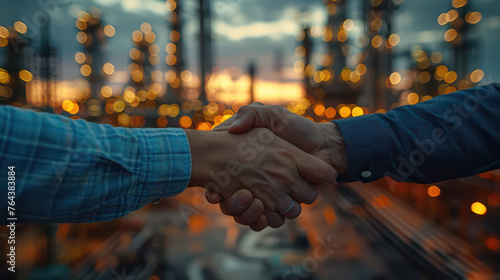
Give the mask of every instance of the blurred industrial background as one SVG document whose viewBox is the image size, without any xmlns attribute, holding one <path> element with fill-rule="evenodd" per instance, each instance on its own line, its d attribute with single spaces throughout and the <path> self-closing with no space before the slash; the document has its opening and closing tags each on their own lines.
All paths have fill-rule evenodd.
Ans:
<svg viewBox="0 0 500 280">
<path fill-rule="evenodd" d="M 317 122 L 383 112 L 402 105 L 411 105 L 445 94 L 498 80 L 500 73 L 500 2 L 492 0 L 288 0 L 265 1 L 261 0 L 55 0 L 39 1 L 19 0 L 0 3 L 0 103 L 125 127 L 179 127 L 190 129 L 209 130 L 234 114 L 241 106 L 256 101 L 284 106 L 289 110 Z M 500 279 L 500 172 L 492 171 L 472 177 L 426 185 L 395 182 L 387 178 L 370 184 L 355 183 L 330 186 L 321 190 L 320 200 L 304 209 L 302 216 L 279 229 L 254 233 L 221 214 L 217 206 L 208 205 L 201 190 L 189 190 L 178 196 L 144 208 L 115 221 L 88 224 L 22 225 L 17 227 L 17 279 L 262 279 Z M 6 253 L 7 228 L 0 226 L 0 245 Z M 1 262 L 0 279 L 12 277 Z"/>
</svg>

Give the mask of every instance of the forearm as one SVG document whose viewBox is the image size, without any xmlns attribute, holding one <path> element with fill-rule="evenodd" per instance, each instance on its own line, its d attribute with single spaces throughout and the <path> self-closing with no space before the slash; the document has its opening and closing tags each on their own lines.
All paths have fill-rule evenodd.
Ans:
<svg viewBox="0 0 500 280">
<path fill-rule="evenodd" d="M 221 170 L 225 168 L 220 161 L 224 152 L 228 153 L 221 147 L 220 142 L 216 140 L 218 133 L 212 131 L 190 130 L 185 131 L 188 140 L 192 159 L 192 171 L 190 180 L 187 187 L 196 187 L 194 186 L 204 187 L 212 180 L 209 175 L 217 170 Z"/>
<path fill-rule="evenodd" d="M 343 178 L 344 182 L 357 180 L 369 182 L 385 176 L 389 176 L 399 181 L 409 181 L 427 183 L 468 176 L 494 169 L 500 168 L 500 151 L 498 143 L 500 143 L 500 118 L 497 112 L 500 107 L 500 95 L 498 85 L 492 84 L 438 97 L 416 105 L 399 107 L 385 114 L 376 114 L 335 121 L 344 136 L 348 155 L 349 171 Z"/>
<path fill-rule="evenodd" d="M 4 107 L 0 112 L 2 118 L 1 135 L 2 152 L 0 156 L 1 167 L 5 169 L 9 165 L 16 165 L 16 202 L 17 216 L 21 222 L 43 223 L 52 222 L 91 222 L 108 220 L 118 218 L 151 202 L 162 197 L 167 197 L 181 192 L 188 182 L 190 173 L 190 161 L 188 144 L 183 130 L 135 129 L 115 128 L 108 125 L 100 125 L 49 114 Z"/>
</svg>

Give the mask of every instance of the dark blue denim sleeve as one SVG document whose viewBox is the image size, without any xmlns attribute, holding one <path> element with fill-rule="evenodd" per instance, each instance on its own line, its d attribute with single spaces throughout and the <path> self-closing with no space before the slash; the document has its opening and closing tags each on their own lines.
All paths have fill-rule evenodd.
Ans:
<svg viewBox="0 0 500 280">
<path fill-rule="evenodd" d="M 338 177 L 339 182 L 359 181 L 370 182 L 388 176 L 398 181 L 408 181 L 420 183 L 428 183 L 468 176 L 500 168 L 500 84 L 494 83 L 436 97 L 430 100 L 413 105 L 402 106 L 383 114 L 374 114 L 338 120 L 334 121 L 339 128 L 345 140 L 348 156 L 349 172 Z"/>
</svg>

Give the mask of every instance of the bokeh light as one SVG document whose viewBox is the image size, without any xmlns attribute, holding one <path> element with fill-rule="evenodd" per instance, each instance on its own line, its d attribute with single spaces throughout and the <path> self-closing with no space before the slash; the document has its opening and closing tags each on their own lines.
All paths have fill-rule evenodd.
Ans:
<svg viewBox="0 0 500 280">
<path fill-rule="evenodd" d="M 430 186 L 429 186 L 427 190 L 427 194 L 431 197 L 438 197 L 441 193 L 441 192 L 440 188 L 434 185 Z"/>
<path fill-rule="evenodd" d="M 486 206 L 483 204 L 479 202 L 473 202 L 471 206 L 471 211 L 476 214 L 481 215 L 482 215 L 486 214 L 487 210 Z"/>
</svg>

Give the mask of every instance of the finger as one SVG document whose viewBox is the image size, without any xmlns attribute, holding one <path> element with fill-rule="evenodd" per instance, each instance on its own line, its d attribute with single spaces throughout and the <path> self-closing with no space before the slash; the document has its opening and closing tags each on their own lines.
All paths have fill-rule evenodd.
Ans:
<svg viewBox="0 0 500 280">
<path fill-rule="evenodd" d="M 268 225 L 267 217 L 265 215 L 261 215 L 256 222 L 252 223 L 249 227 L 254 231 L 258 231 L 257 232 L 261 231 L 267 227 Z"/>
<path fill-rule="evenodd" d="M 249 207 L 240 215 L 236 217 L 235 216 L 235 221 L 240 224 L 245 225 L 250 225 L 256 222 L 259 218 L 264 212 L 264 206 L 263 202 L 259 199 L 254 199 Z"/>
<path fill-rule="evenodd" d="M 212 131 L 227 131 L 227 130 L 233 122 L 235 120 L 235 116 L 233 116 L 228 119 L 220 123 L 214 127 L 213 127 Z"/>
<path fill-rule="evenodd" d="M 301 176 L 308 180 L 312 182 L 319 183 L 327 182 L 328 183 L 334 183 L 338 176 L 337 171 L 331 166 L 324 161 L 314 156 L 304 152 L 300 152 L 296 158 L 296 162 L 298 171 Z"/>
<path fill-rule="evenodd" d="M 264 214 L 267 218 L 268 222 L 268 225 L 273 228 L 278 228 L 282 226 L 285 222 L 285 218 L 281 215 L 279 213 L 268 211 L 270 210 L 266 210 L 264 213 Z"/>
<path fill-rule="evenodd" d="M 253 103 L 249 105 L 251 106 L 264 106 L 264 104 L 260 102 L 253 102 Z"/>
<path fill-rule="evenodd" d="M 222 198 L 218 193 L 212 192 L 211 193 L 208 189 L 206 190 L 205 191 L 205 195 L 208 202 L 214 204 L 218 204 L 222 202 Z"/>
<path fill-rule="evenodd" d="M 301 206 L 300 205 L 297 201 L 292 200 L 292 201 L 289 207 L 280 213 L 284 218 L 289 219 L 293 219 L 297 218 L 300 214 L 302 210 Z"/>
<path fill-rule="evenodd" d="M 245 189 L 243 189 L 235 192 L 228 198 L 220 203 L 220 208 L 223 213 L 227 215 L 234 216 L 238 216 L 242 214 L 251 204 L 253 199 L 253 196 L 251 192 Z"/>
<path fill-rule="evenodd" d="M 250 106 L 245 106 L 241 107 L 237 114 L 233 123 L 227 130 L 231 133 L 242 133 L 247 131 L 253 127 L 264 127 L 269 129 L 277 135 L 301 149 L 308 152 L 318 148 L 316 143 L 320 140 L 321 136 L 318 129 L 320 125 L 306 118 L 293 113 L 282 107 L 277 105 L 267 106 L 258 106 L 253 104 Z M 308 136 L 307 138 L 303 136 Z"/>
<path fill-rule="evenodd" d="M 217 125 L 213 130 L 214 131 L 226 131 L 234 122 L 236 119 L 237 115 L 238 114 L 234 115 L 228 119 Z M 251 106 L 263 106 L 263 104 L 259 102 L 255 102 L 250 105 Z M 245 107 L 247 106 L 243 106 L 241 107 Z"/>
<path fill-rule="evenodd" d="M 291 204 L 291 202 L 295 199 L 292 195 L 292 190 L 297 189 L 301 189 L 306 188 L 302 185 L 297 186 L 293 185 L 296 178 L 292 177 L 287 180 L 280 182 L 276 185 L 272 184 L 268 186 L 256 189 L 255 193 L 255 197 L 259 198 L 264 204 L 267 212 L 275 212 L 277 213 L 285 211 Z M 311 183 L 307 183 L 309 188 L 309 192 L 315 190 Z M 300 192 L 304 194 L 308 194 L 307 190 Z M 303 180 L 299 175 L 295 176 Z M 299 195 L 297 195 L 298 199 L 301 199 Z M 268 221 L 269 223 L 269 216 Z"/>
<path fill-rule="evenodd" d="M 277 105 L 267 106 L 262 106 L 262 105 L 253 103 L 251 106 L 242 106 L 237 113 L 234 121 L 228 130 L 233 133 L 241 133 L 246 131 L 253 127 L 265 127 L 271 130 L 277 134 L 283 133 L 284 125 L 289 125 L 292 120 L 297 121 L 302 124 L 303 120 L 309 123 L 307 124 L 314 123 L 309 120 L 292 113 L 282 107 Z"/>
<path fill-rule="evenodd" d="M 251 129 L 255 124 L 257 120 L 257 116 L 255 111 L 249 106 L 242 106 L 238 111 L 238 112 L 234 118 L 235 118 L 231 125 L 228 129 L 229 132 L 234 133 L 242 133 L 247 131 Z"/>
<path fill-rule="evenodd" d="M 289 194 L 296 202 L 300 203 L 311 204 L 315 202 L 318 197 L 318 192 L 315 184 L 312 183 L 297 175 L 289 189 Z M 291 206 L 289 202 L 285 207 Z M 279 208 L 284 210 L 287 208 Z M 283 205 L 279 206 L 282 207 Z"/>
</svg>

